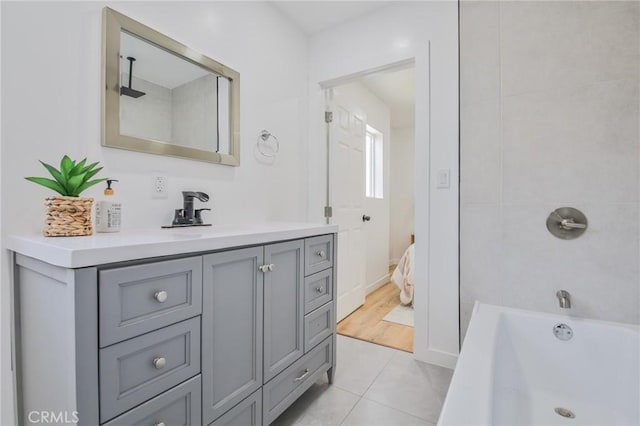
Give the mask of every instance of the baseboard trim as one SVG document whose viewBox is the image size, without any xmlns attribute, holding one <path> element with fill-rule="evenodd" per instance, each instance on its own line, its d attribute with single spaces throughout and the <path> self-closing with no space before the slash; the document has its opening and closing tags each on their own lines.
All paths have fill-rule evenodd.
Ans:
<svg viewBox="0 0 640 426">
<path fill-rule="evenodd" d="M 432 364 L 438 365 L 445 368 L 454 369 L 457 363 L 458 355 L 453 354 L 429 349 L 424 353 L 418 353 L 414 352 L 414 357 L 416 360 Z"/>
<path fill-rule="evenodd" d="M 367 295 L 381 287 L 385 284 L 390 281 L 390 274 L 387 274 L 370 284 L 366 286 L 365 291 Z"/>
</svg>

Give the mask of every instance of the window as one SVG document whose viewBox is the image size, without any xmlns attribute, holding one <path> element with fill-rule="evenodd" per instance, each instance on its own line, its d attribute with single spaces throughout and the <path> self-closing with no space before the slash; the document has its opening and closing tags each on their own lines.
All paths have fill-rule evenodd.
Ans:
<svg viewBox="0 0 640 426">
<path fill-rule="evenodd" d="M 381 199 L 383 198 L 383 145 L 382 134 L 369 126 L 367 126 L 365 138 L 365 165 L 366 197 Z"/>
</svg>

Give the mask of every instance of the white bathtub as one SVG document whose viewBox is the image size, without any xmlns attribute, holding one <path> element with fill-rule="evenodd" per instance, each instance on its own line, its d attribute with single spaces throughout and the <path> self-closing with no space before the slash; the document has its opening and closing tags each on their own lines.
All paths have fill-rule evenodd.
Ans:
<svg viewBox="0 0 640 426">
<path fill-rule="evenodd" d="M 465 425 L 507 425 L 511 426 L 542 425 L 604 426 L 615 425 L 640 425 L 640 327 L 636 326 L 519 310 L 476 303 L 471 321 L 438 424 L 442 426 Z M 570 340 L 562 341 L 554 336 L 553 327 L 560 322 L 569 325 L 574 334 Z M 576 418 L 565 418 L 555 412 L 555 408 L 569 409 Z"/>
</svg>

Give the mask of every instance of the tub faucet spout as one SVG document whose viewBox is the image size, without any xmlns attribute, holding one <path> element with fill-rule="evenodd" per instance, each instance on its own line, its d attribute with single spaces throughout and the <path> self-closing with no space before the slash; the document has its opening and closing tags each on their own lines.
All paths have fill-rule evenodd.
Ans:
<svg viewBox="0 0 640 426">
<path fill-rule="evenodd" d="M 566 309 L 570 309 L 571 308 L 571 304 L 570 293 L 565 290 L 559 290 L 556 294 L 557 297 L 559 301 L 560 308 Z"/>
</svg>

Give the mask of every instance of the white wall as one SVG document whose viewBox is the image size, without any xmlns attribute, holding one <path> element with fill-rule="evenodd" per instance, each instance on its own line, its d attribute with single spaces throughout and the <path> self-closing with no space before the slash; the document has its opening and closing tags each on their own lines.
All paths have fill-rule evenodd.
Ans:
<svg viewBox="0 0 640 426">
<path fill-rule="evenodd" d="M 306 159 L 307 116 L 307 37 L 271 6 L 262 2 L 119 2 L 114 8 L 239 71 L 241 75 L 241 166 L 237 168 L 100 147 L 101 51 L 101 12 L 104 2 L 31 3 L 2 2 L 2 155 L 2 229 L 4 233 L 41 232 L 43 221 L 43 199 L 49 191 L 22 179 L 29 175 L 42 175 L 46 172 L 37 161 L 56 162 L 64 154 L 99 161 L 106 167 L 103 175 L 119 178 L 118 195 L 123 202 L 123 232 L 133 228 L 156 228 L 170 222 L 173 210 L 182 205 L 181 189 L 207 191 L 213 211 L 206 219 L 218 225 L 277 220 L 304 220 L 306 216 Z M 1 301 L 2 391 L 9 389 L 9 276 L 3 267 Z M 266 128 L 280 139 L 280 151 L 273 165 L 260 164 L 252 155 L 258 132 Z M 164 171 L 168 178 L 169 198 L 162 200 L 151 199 L 152 171 Z M 11 396 L 3 392 L 1 425 L 12 425 Z M 86 195 L 98 196 L 103 188 L 94 188 Z M 9 262 L 4 252 L 1 261 Z"/>
<path fill-rule="evenodd" d="M 342 99 L 349 99 L 349 103 L 356 105 L 366 114 L 366 124 L 382 134 L 383 142 L 383 199 L 365 198 L 364 205 L 364 214 L 371 216 L 371 221 L 364 223 L 366 253 L 365 258 L 365 284 L 366 292 L 369 293 L 388 281 L 390 202 L 389 204 L 390 162 L 390 112 L 389 107 L 372 93 L 360 82 L 356 82 L 336 87 L 334 91 L 340 94 Z"/>
<path fill-rule="evenodd" d="M 310 39 L 309 88 L 310 103 L 309 140 L 309 218 L 318 220 L 322 218 L 326 190 L 324 127 L 323 119 L 324 99 L 319 83 L 398 62 L 415 60 L 416 78 L 416 160 L 420 166 L 416 168 L 416 256 L 417 260 L 415 298 L 416 315 L 414 355 L 418 359 L 444 365 L 453 366 L 459 349 L 458 336 L 458 85 L 458 15 L 456 2 L 398 2 L 315 35 Z M 432 183 L 438 169 L 450 169 L 452 177 L 450 190 L 437 190 Z M 439 249 L 429 251 L 429 245 Z"/>
<path fill-rule="evenodd" d="M 241 167 L 237 168 L 100 147 L 100 81 L 101 11 L 103 3 L 4 3 L 3 44 L 4 94 L 3 138 L 10 162 L 5 162 L 5 189 L 23 194 L 25 205 L 5 205 L 5 223 L 14 223 L 19 230 L 38 232 L 41 227 L 41 199 L 47 194 L 46 190 L 24 180 L 22 176 L 45 173 L 36 159 L 55 162 L 64 152 L 76 157 L 88 156 L 103 163 L 107 174 L 120 178 L 119 195 L 124 204 L 123 228 L 157 227 L 170 221 L 173 209 L 181 206 L 181 189 L 194 189 L 208 192 L 212 199 L 212 222 L 218 224 L 265 220 L 270 218 L 297 219 L 305 217 L 305 165 L 298 160 L 305 157 L 306 105 L 306 37 L 268 4 L 223 2 L 199 3 L 117 3 L 118 10 L 228 65 L 241 73 Z M 252 156 L 259 130 L 267 128 L 281 140 L 281 151 L 274 166 L 264 166 Z M 155 170 L 167 171 L 171 195 L 168 200 L 151 200 L 150 175 Z M 289 196 L 275 199 L 268 188 L 276 188 Z M 252 209 L 246 209 L 243 202 L 252 199 Z M 89 194 L 98 195 L 102 190 L 97 188 Z M 64 20 L 65 25 L 59 25 L 57 18 Z"/>
<path fill-rule="evenodd" d="M 640 323 L 639 175 L 640 91 L 640 2 L 464 2 L 461 7 L 461 301 L 462 325 L 465 330 L 474 300 L 540 311 L 562 313 L 555 295 L 558 289 L 567 289 L 572 295 L 571 315 L 632 323 Z M 590 228 L 577 240 L 565 241 L 551 236 L 544 223 L 551 210 L 568 205 L 585 212 Z"/>
<path fill-rule="evenodd" d="M 415 204 L 415 128 L 411 127 L 391 128 L 390 165 L 390 235 L 389 246 L 390 262 L 397 265 L 399 260 L 409 246 L 414 229 L 415 216 L 414 212 Z"/>
<path fill-rule="evenodd" d="M 0 258 L 0 423 L 9 425 L 13 424 L 13 415 L 12 384 L 10 367 L 10 342 L 5 331 L 8 327 L 6 318 L 11 316 L 8 313 L 10 304 L 7 295 L 5 278 L 6 268 L 5 264 L 6 258 Z M 2 188 L 2 173 L 3 145 L 0 137 L 0 188 Z M 0 236 L 4 235 L 2 223 L 2 208 L 3 204 L 2 197 L 0 197 Z M 0 31 L 0 47 L 2 44 L 3 38 L 2 31 Z M 0 7 L 0 22 L 2 22 L 2 7 Z M 0 99 L 2 99 L 2 86 L 0 83 Z M 2 115 L 2 102 L 0 102 L 0 118 Z M 0 66 L 0 82 L 2 79 L 2 71 Z M 0 119 L 0 135 L 1 133 L 2 123 Z"/>
</svg>

